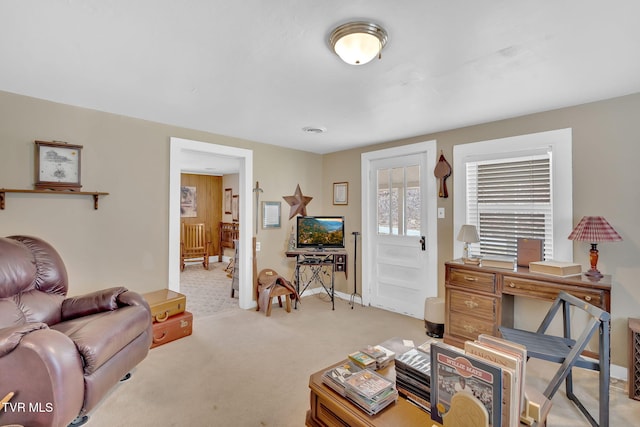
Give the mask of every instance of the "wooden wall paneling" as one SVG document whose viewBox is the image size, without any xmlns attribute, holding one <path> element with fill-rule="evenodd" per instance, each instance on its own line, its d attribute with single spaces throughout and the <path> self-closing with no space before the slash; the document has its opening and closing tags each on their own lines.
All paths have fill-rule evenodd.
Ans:
<svg viewBox="0 0 640 427">
<path fill-rule="evenodd" d="M 213 256 L 219 253 L 219 225 L 222 220 L 222 205 L 223 201 L 222 176 L 215 176 L 191 174 L 181 174 L 181 186 L 185 186 L 196 187 L 196 203 L 197 217 L 182 217 L 180 221 L 187 224 L 200 223 L 205 223 L 208 231 L 208 236 L 211 242 L 210 251 L 210 255 Z"/>
</svg>

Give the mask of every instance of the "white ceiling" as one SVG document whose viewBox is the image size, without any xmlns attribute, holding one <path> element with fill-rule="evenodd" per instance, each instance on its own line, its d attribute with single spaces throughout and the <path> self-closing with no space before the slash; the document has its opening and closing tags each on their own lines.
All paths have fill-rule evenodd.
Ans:
<svg viewBox="0 0 640 427">
<path fill-rule="evenodd" d="M 639 18 L 640 0 L 357 0 L 4 0 L 0 2 L 0 90 L 225 135 L 319 153 L 325 153 L 640 92 Z M 354 19 L 371 19 L 385 27 L 390 37 L 381 59 L 362 66 L 348 66 L 329 50 L 327 39 L 333 27 Z M 327 128 L 324 134 L 304 133 L 305 126 Z"/>
</svg>

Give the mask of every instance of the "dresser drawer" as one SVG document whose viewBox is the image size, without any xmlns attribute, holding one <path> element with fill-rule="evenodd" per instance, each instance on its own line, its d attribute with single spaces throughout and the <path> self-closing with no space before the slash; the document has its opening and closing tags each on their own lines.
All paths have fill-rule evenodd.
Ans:
<svg viewBox="0 0 640 427">
<path fill-rule="evenodd" d="M 469 340 L 475 340 L 481 334 L 487 334 L 497 336 L 497 330 L 496 323 L 490 320 L 485 321 L 478 318 L 455 312 L 449 312 L 449 322 L 446 326 L 449 334 L 454 336 L 463 338 Z"/>
<path fill-rule="evenodd" d="M 455 268 L 450 268 L 449 284 L 454 286 L 465 287 L 473 290 L 494 293 L 496 292 L 496 274 Z"/>
<path fill-rule="evenodd" d="M 479 295 L 453 289 L 449 289 L 448 294 L 449 300 L 448 309 L 452 311 L 463 313 L 467 315 L 480 317 L 482 319 L 494 322 L 496 319 L 496 311 L 497 299 L 489 296 Z"/>
<path fill-rule="evenodd" d="M 511 295 L 532 297 L 550 301 L 554 301 L 560 291 L 564 291 L 591 304 L 604 309 L 604 291 L 595 289 L 588 289 L 580 287 L 560 284 L 537 280 L 531 280 L 509 276 L 504 276 L 502 293 Z"/>
</svg>

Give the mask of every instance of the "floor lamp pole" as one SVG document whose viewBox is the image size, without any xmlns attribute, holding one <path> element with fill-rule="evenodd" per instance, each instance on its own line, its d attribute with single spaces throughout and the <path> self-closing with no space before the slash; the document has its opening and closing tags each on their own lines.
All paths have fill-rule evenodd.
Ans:
<svg viewBox="0 0 640 427">
<path fill-rule="evenodd" d="M 350 301 L 351 309 L 353 309 L 355 304 L 355 297 L 359 297 L 361 301 L 361 305 L 363 306 L 362 296 L 357 292 L 357 241 L 359 233 L 356 231 L 351 233 L 354 235 L 354 270 L 353 274 L 354 278 L 354 291 L 351 295 Z"/>
</svg>

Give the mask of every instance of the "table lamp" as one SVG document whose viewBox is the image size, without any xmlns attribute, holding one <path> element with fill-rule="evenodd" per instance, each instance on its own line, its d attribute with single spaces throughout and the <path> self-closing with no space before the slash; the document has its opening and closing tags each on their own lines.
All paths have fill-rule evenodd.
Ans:
<svg viewBox="0 0 640 427">
<path fill-rule="evenodd" d="M 598 256 L 597 244 L 600 242 L 609 242 L 622 241 L 621 237 L 606 220 L 603 216 L 584 216 L 568 237 L 569 240 L 583 241 L 590 242 L 591 248 L 589 256 L 590 262 L 590 270 L 584 274 L 589 277 L 598 279 L 603 276 L 597 269 Z"/>
<path fill-rule="evenodd" d="M 469 243 L 476 243 L 480 242 L 480 241 L 476 226 L 468 224 L 464 224 L 461 228 L 457 237 L 457 240 L 465 243 L 464 247 L 463 258 L 464 263 L 470 263 L 472 264 L 479 263 L 479 259 L 469 257 Z"/>
</svg>

